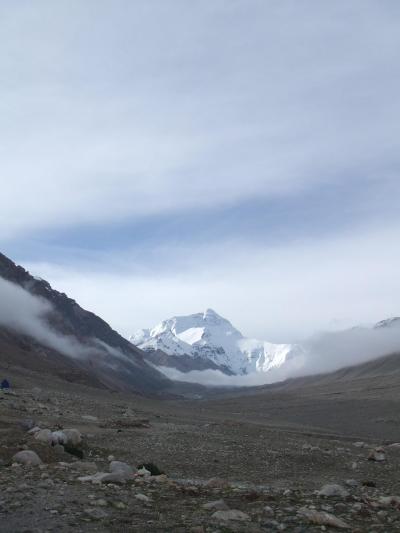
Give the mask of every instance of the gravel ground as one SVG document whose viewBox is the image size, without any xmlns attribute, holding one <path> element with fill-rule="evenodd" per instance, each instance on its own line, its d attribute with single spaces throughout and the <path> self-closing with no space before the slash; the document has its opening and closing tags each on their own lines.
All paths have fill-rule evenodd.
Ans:
<svg viewBox="0 0 400 533">
<path fill-rule="evenodd" d="M 392 446 L 371 418 L 370 430 L 359 436 L 347 421 L 342 432 L 338 421 L 329 422 L 328 399 L 325 406 L 328 422 L 324 428 L 319 402 L 314 421 L 309 401 L 304 397 L 299 404 L 309 415 L 305 422 L 303 413 L 296 422 L 293 410 L 296 404 L 274 398 L 268 417 L 265 398 L 241 398 L 207 401 L 177 401 L 155 400 L 113 393 L 53 380 L 50 387 L 41 376 L 12 374 L 13 394 L 0 394 L 0 532 L 86 531 L 163 531 L 180 532 L 271 531 L 306 532 L 343 529 L 355 532 L 371 532 L 400 531 L 400 447 Z M 81 481 L 81 477 L 109 471 L 110 456 L 134 467 L 149 462 L 156 464 L 166 475 L 142 477 L 135 474 L 121 482 L 102 482 Z M 82 433 L 82 443 L 77 447 L 84 455 L 80 458 L 57 447 L 41 443 L 26 429 L 33 425 L 49 429 L 76 428 Z M 15 465 L 13 455 L 23 449 L 34 450 L 43 462 L 38 466 Z M 317 492 L 328 483 L 340 486 L 326 490 L 333 495 L 321 495 Z M 367 460 L 371 453 L 380 447 L 384 450 L 375 452 L 383 461 Z M 329 406 L 334 414 L 338 399 L 334 398 Z M 285 405 L 289 405 L 287 422 L 285 426 Z M 380 409 L 375 404 L 374 420 Z"/>
</svg>

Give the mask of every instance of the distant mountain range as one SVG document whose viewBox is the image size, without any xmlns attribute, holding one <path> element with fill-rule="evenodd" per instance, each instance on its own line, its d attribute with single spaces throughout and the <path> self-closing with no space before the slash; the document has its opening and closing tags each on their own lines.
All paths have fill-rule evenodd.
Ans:
<svg viewBox="0 0 400 533">
<path fill-rule="evenodd" d="M 173 367 L 185 373 L 192 370 L 217 369 L 229 375 L 243 375 L 255 372 L 267 372 L 282 365 L 289 360 L 303 354 L 303 348 L 296 344 L 275 344 L 260 340 L 245 337 L 227 320 L 211 309 L 207 309 L 204 313 L 198 313 L 186 316 L 177 316 L 163 321 L 152 329 L 143 329 L 138 331 L 130 337 L 130 341 L 146 353 L 148 358 L 156 365 Z"/>
<path fill-rule="evenodd" d="M 231 375 L 243 376 L 254 373 L 267 373 L 292 362 L 296 364 L 309 356 L 308 348 L 295 344 L 276 344 L 244 337 L 229 321 L 210 309 L 202 313 L 168 319 L 152 329 L 141 330 L 131 336 L 130 343 L 95 314 L 85 310 L 74 300 L 52 288 L 45 280 L 34 276 L 0 253 L 0 367 L 4 376 L 9 372 L 25 372 L 58 377 L 68 381 L 94 386 L 154 395 L 170 395 L 191 393 L 194 384 L 178 384 L 168 379 L 157 367 L 171 367 L 183 372 L 212 369 Z M 359 359 L 345 358 L 338 362 L 335 356 L 344 350 L 353 338 L 345 332 L 331 334 L 324 342 L 331 346 L 333 365 L 331 369 L 343 368 L 353 361 L 361 362 L 399 351 L 400 345 L 400 318 L 395 317 L 379 322 L 372 328 L 354 328 L 350 331 L 361 332 L 364 339 Z M 315 373 L 314 362 L 321 360 L 318 348 L 315 360 L 303 370 L 305 375 Z M 377 335 L 369 335 L 365 338 L 363 331 L 376 331 Z M 373 350 L 368 354 L 362 353 L 374 343 Z M 390 342 L 380 343 L 383 338 L 389 338 Z M 341 343 L 336 342 L 339 334 Z"/>
</svg>

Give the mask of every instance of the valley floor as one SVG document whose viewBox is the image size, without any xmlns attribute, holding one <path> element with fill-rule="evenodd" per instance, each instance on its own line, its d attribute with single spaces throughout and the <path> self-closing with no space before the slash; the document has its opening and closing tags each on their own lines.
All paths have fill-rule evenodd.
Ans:
<svg viewBox="0 0 400 533">
<path fill-rule="evenodd" d="M 341 529 L 357 532 L 400 531 L 400 447 L 390 445 L 400 439 L 399 403 L 396 390 L 386 386 L 385 394 L 374 394 L 370 386 L 318 388 L 296 391 L 279 391 L 252 396 L 184 401 L 146 399 L 53 380 L 50 387 L 46 378 L 22 372 L 13 374 L 9 368 L 7 376 L 14 386 L 12 394 L 0 394 L 0 528 L 1 532 L 134 531 L 142 532 L 163 531 L 189 533 L 239 531 L 259 532 L 270 531 L 306 532 Z M 29 418 L 42 428 L 55 429 L 59 426 L 79 429 L 84 435 L 83 460 L 40 443 L 25 431 Z M 98 471 L 108 471 L 109 455 L 134 466 L 150 462 L 156 464 L 167 476 L 136 477 L 124 484 L 95 484 L 77 479 Z M 40 467 L 11 466 L 12 455 L 24 447 L 35 450 L 44 462 Z M 384 448 L 384 461 L 368 461 L 369 452 L 380 446 Z M 340 489 L 326 489 L 337 495 L 321 496 L 315 493 L 327 484 L 338 484 Z M 244 513 L 223 511 L 224 504 L 206 505 L 222 499 L 228 509 Z"/>
</svg>

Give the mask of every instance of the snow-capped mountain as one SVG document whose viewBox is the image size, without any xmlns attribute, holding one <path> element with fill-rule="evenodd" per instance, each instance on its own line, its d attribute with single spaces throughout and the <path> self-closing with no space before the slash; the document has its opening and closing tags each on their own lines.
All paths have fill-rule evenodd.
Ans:
<svg viewBox="0 0 400 533">
<path fill-rule="evenodd" d="M 140 330 L 131 336 L 130 341 L 138 347 L 148 353 L 149 358 L 152 362 L 161 366 L 171 366 L 183 371 L 208 368 L 219 369 L 227 374 L 241 375 L 256 372 L 266 372 L 283 364 L 289 359 L 304 353 L 300 345 L 288 344 L 274 344 L 259 340 L 244 337 L 230 322 L 211 309 L 207 309 L 204 313 L 198 313 L 191 315 L 174 317 L 164 321 L 152 329 L 146 329 Z"/>
</svg>

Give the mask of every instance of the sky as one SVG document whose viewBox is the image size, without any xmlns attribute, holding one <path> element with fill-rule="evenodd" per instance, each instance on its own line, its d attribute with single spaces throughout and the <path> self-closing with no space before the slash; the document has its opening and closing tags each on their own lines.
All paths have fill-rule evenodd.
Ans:
<svg viewBox="0 0 400 533">
<path fill-rule="evenodd" d="M 210 307 L 229 319 L 243 334 L 278 342 L 294 342 L 317 332 L 373 322 L 400 314 L 400 208 L 400 61 L 400 4 L 395 0 L 363 0 L 324 2 L 313 0 L 204 0 L 195 3 L 182 0 L 112 0 L 6 1 L 0 3 L 0 250 L 101 316 L 124 335 L 175 315 L 194 313 Z"/>
</svg>

